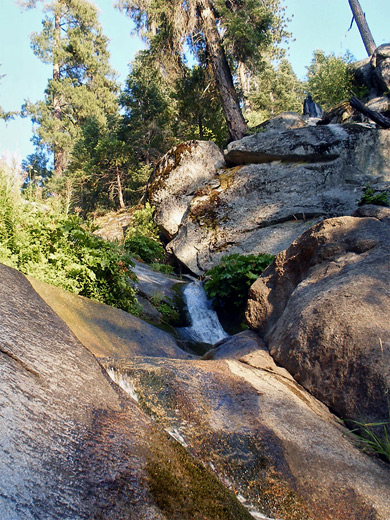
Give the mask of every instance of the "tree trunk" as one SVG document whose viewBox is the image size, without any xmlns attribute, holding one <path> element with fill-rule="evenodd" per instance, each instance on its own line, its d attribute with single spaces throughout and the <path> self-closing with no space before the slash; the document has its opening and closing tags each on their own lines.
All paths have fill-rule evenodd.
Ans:
<svg viewBox="0 0 390 520">
<path fill-rule="evenodd" d="M 231 140 L 239 140 L 248 133 L 248 129 L 242 114 L 237 94 L 233 83 L 233 79 L 219 35 L 214 14 L 211 7 L 209 0 L 197 0 L 197 6 L 202 23 L 202 27 L 213 70 L 214 75 L 219 93 L 229 133 Z"/>
<path fill-rule="evenodd" d="M 53 78 L 54 82 L 60 82 L 60 64 L 57 60 L 58 51 L 57 50 L 60 45 L 61 35 L 61 18 L 59 12 L 57 11 L 54 18 L 54 37 L 53 62 Z M 67 155 L 65 151 L 54 142 L 54 169 L 56 177 L 60 177 L 63 173 L 66 167 L 67 161 Z M 62 115 L 62 103 L 61 96 L 54 89 L 53 98 L 53 108 L 54 118 L 58 120 L 58 126 L 61 127 Z M 56 90 L 56 85 L 54 87 Z"/>
<path fill-rule="evenodd" d="M 250 92 L 250 84 L 248 72 L 246 65 L 242 62 L 238 62 L 238 76 L 241 87 L 243 98 L 243 106 L 244 110 L 250 110 L 250 103 L 248 99 Z"/>
<path fill-rule="evenodd" d="M 125 208 L 125 205 L 123 196 L 123 192 L 121 183 L 120 172 L 118 166 L 116 169 L 116 175 L 118 194 L 118 199 L 120 208 L 123 209 Z"/>
<path fill-rule="evenodd" d="M 355 97 L 351 97 L 350 101 L 350 105 L 357 110 L 378 124 L 381 128 L 388 129 L 390 128 L 390 119 L 386 117 L 382 114 L 378 112 L 370 110 Z"/>
<path fill-rule="evenodd" d="M 360 33 L 367 52 L 370 57 L 376 49 L 376 45 L 366 20 L 365 15 L 362 9 L 358 0 L 348 0 L 354 17 L 355 19 Z"/>
</svg>

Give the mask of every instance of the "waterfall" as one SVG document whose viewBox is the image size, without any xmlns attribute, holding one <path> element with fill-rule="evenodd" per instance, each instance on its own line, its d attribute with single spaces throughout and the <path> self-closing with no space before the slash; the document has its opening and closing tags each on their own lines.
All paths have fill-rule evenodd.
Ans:
<svg viewBox="0 0 390 520">
<path fill-rule="evenodd" d="M 184 299 L 191 321 L 191 326 L 178 329 L 179 333 L 184 337 L 197 342 L 208 343 L 212 345 L 229 336 L 223 329 L 216 313 L 212 308 L 210 299 L 208 300 L 201 282 L 196 281 L 187 285 L 183 292 Z"/>
</svg>

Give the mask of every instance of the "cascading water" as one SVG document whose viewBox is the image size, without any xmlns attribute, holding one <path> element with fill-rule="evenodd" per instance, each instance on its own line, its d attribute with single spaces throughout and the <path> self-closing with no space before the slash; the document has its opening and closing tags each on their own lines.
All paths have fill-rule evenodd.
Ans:
<svg viewBox="0 0 390 520">
<path fill-rule="evenodd" d="M 184 337 L 197 342 L 208 343 L 212 345 L 229 336 L 223 329 L 216 313 L 212 308 L 211 301 L 207 299 L 202 283 L 198 280 L 187 285 L 183 291 L 183 295 L 191 322 L 191 326 L 185 327 L 178 329 L 179 333 Z"/>
</svg>

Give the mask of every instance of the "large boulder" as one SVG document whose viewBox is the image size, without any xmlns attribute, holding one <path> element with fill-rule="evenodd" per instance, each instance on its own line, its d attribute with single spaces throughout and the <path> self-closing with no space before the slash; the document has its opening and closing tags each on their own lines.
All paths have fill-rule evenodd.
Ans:
<svg viewBox="0 0 390 520">
<path fill-rule="evenodd" d="M 306 232 L 285 251 L 281 252 L 250 289 L 247 313 L 248 323 L 265 339 L 276 362 L 286 368 L 298 382 L 344 419 L 376 421 L 389 420 L 388 395 L 390 384 L 390 209 L 371 206 L 359 210 L 358 215 L 326 220 Z"/>
<path fill-rule="evenodd" d="M 390 184 L 390 133 L 385 130 L 379 130 L 359 124 L 306 127 L 281 131 L 261 132 L 230 144 L 224 157 L 230 167 L 218 170 L 213 178 L 197 191 L 182 198 L 183 208 L 180 225 L 175 237 L 168 245 L 168 250 L 194 273 L 202 274 L 220 261 L 221 256 L 230 253 L 248 254 L 265 252 L 275 254 L 286 248 L 307 229 L 320 219 L 354 213 L 366 184 L 378 189 L 387 189 Z M 167 207 L 157 205 L 159 220 Z M 173 186 L 172 198 L 177 197 Z"/>
<path fill-rule="evenodd" d="M 224 165 L 223 155 L 214 143 L 203 141 L 190 141 L 181 144 L 170 150 L 159 162 L 148 185 L 148 196 L 150 201 L 156 208 L 155 216 L 156 222 L 166 239 L 170 239 L 176 234 L 190 202 L 200 188 L 214 177 L 217 169 Z"/>
<path fill-rule="evenodd" d="M 55 519 L 60 520 L 136 519 L 155 520 L 203 518 L 212 519 L 248 520 L 252 518 L 231 492 L 165 433 L 156 427 L 135 401 L 126 396 L 107 376 L 95 358 L 76 338 L 65 324 L 38 295 L 24 276 L 10 268 L 0 265 L 0 475 L 0 519 L 7 520 Z"/>
<path fill-rule="evenodd" d="M 378 46 L 371 57 L 371 65 L 373 69 L 374 81 L 378 87 L 378 91 L 383 93 L 390 90 L 390 44 L 389 43 Z"/>
</svg>

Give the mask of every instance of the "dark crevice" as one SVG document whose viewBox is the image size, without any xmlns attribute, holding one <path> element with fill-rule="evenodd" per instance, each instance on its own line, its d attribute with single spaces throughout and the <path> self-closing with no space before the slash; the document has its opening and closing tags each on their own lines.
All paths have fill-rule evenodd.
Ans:
<svg viewBox="0 0 390 520">
<path fill-rule="evenodd" d="M 30 367 L 23 361 L 21 360 L 11 352 L 7 350 L 2 346 L 0 346 L 0 353 L 1 353 L 8 357 L 17 363 L 26 371 L 31 374 L 35 377 L 39 378 L 40 374 Z"/>
</svg>

